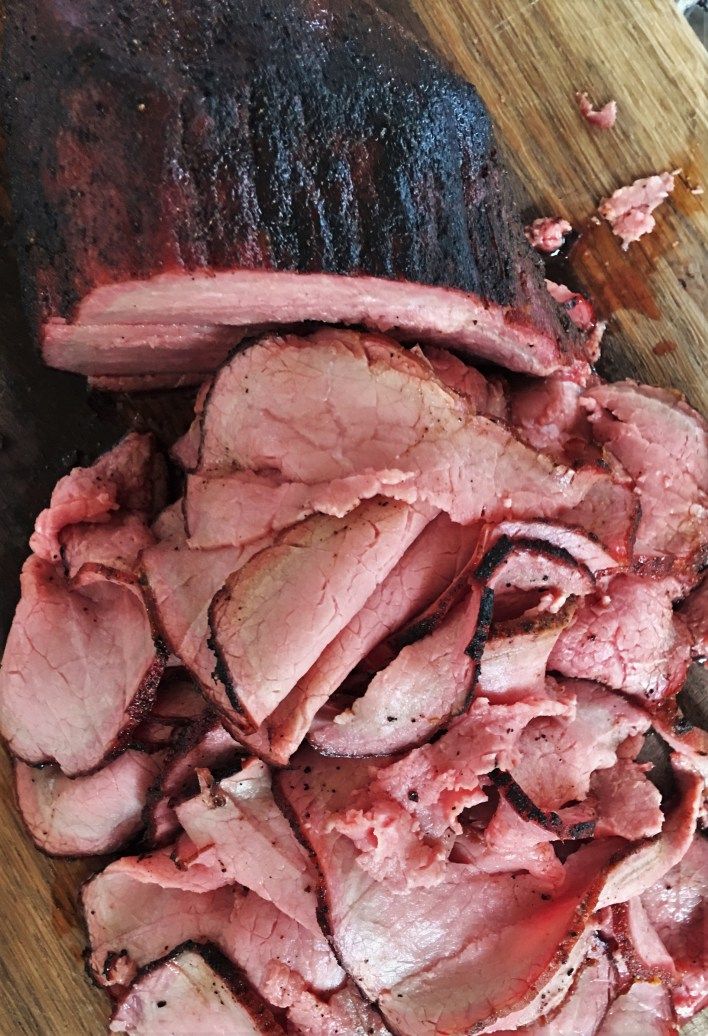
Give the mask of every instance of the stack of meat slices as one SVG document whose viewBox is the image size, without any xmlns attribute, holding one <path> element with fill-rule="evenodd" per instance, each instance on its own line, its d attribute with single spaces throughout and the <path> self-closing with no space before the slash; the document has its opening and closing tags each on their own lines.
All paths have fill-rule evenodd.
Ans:
<svg viewBox="0 0 708 1036">
<path fill-rule="evenodd" d="M 185 472 L 183 496 L 166 506 L 164 464 L 149 436 L 131 434 L 93 465 L 62 478 L 37 522 L 0 678 L 0 724 L 15 758 L 18 805 L 32 839 L 47 853 L 71 856 L 123 851 L 83 888 L 91 975 L 116 1001 L 111 1029 L 131 1033 L 461 1034 L 471 1032 L 669 1032 L 708 1003 L 703 908 L 708 850 L 699 828 L 708 760 L 704 735 L 684 722 L 675 703 L 691 660 L 706 651 L 705 583 L 708 448 L 705 423 L 676 394 L 630 383 L 605 384 L 579 365 L 544 380 L 487 377 L 450 354 L 402 346 L 378 334 L 323 328 L 308 336 L 265 336 L 234 353 L 199 394 L 195 423 L 171 451 Z M 658 788 L 644 746 L 651 728 L 662 736 L 670 778 Z"/>
</svg>

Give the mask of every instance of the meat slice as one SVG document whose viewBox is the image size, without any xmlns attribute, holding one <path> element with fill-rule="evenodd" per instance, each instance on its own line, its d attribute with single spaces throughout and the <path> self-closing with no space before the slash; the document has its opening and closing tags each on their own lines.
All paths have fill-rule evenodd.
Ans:
<svg viewBox="0 0 708 1036">
<path fill-rule="evenodd" d="M 131 574 L 135 573 L 139 556 L 142 550 L 154 544 L 155 537 L 142 517 L 130 512 L 116 515 L 99 524 L 81 523 L 66 526 L 59 535 L 61 557 L 68 576 L 73 577 L 85 563 L 90 562 Z"/>
<path fill-rule="evenodd" d="M 190 549 L 183 537 L 175 540 L 167 540 L 145 550 L 141 557 L 141 566 L 149 600 L 162 636 L 170 649 L 180 660 L 197 682 L 208 701 L 221 711 L 230 712 L 231 706 L 223 687 L 213 676 L 217 660 L 209 646 L 208 610 L 213 597 L 235 570 L 259 550 L 258 543 L 242 548 L 227 547 L 208 551 Z"/>
<path fill-rule="evenodd" d="M 194 417 L 188 429 L 170 448 L 170 457 L 187 472 L 195 470 L 198 464 L 201 436 L 201 416 L 203 412 L 204 404 L 211 388 L 212 382 L 212 377 L 205 377 L 202 382 L 196 394 L 194 406 Z"/>
<path fill-rule="evenodd" d="M 502 535 L 482 560 L 476 574 L 494 593 L 494 619 L 507 619 L 546 611 L 557 613 L 569 598 L 582 598 L 593 592 L 596 581 L 589 569 L 570 555 L 565 549 L 544 541 L 521 538 L 511 539 Z"/>
<path fill-rule="evenodd" d="M 320 929 L 316 919 L 315 875 L 305 850 L 298 842 L 274 800 L 268 768 L 259 760 L 252 759 L 246 762 L 237 774 L 212 785 L 200 795 L 177 806 L 176 810 L 181 826 L 198 849 L 211 848 L 224 876 L 224 881 L 235 882 L 250 888 L 314 934 L 319 935 Z"/>
<path fill-rule="evenodd" d="M 550 894 L 528 875 L 478 875 L 463 864 L 448 863 L 441 885 L 396 892 L 361 869 L 352 842 L 330 824 L 331 815 L 345 812 L 352 796 L 369 782 L 368 765 L 343 761 L 335 773 L 331 762 L 305 752 L 292 769 L 278 776 L 280 790 L 304 838 L 314 850 L 323 878 L 323 916 L 342 961 L 367 996 L 377 1001 L 390 1028 L 416 1036 L 434 1031 L 458 1033 L 479 1029 L 530 1001 L 560 967 L 581 935 L 595 895 L 589 889 L 600 873 L 611 847 L 597 844 L 582 849 L 567 860 L 565 879 L 559 891 Z"/>
<path fill-rule="evenodd" d="M 697 580 L 696 574 L 706 559 L 706 519 L 708 504 L 708 432 L 705 421 L 675 392 L 625 381 L 589 389 L 584 398 L 595 435 L 621 463 L 636 482 L 642 510 L 635 545 L 636 557 L 654 572 L 674 574 L 688 590 Z"/>
<path fill-rule="evenodd" d="M 241 745 L 226 731 L 220 722 L 208 713 L 199 721 L 186 728 L 175 742 L 147 796 L 145 815 L 148 842 L 152 845 L 165 845 L 175 837 L 180 827 L 174 808 L 177 802 L 196 794 L 199 789 L 197 772 L 203 769 L 219 771 L 232 770 L 238 766 L 243 752 Z"/>
<path fill-rule="evenodd" d="M 633 1036 L 640 1032 L 649 1036 L 673 1036 L 678 1033 L 669 992 L 664 986 L 655 982 L 636 981 L 627 992 L 620 995 L 610 1007 L 598 1031 L 598 1036 Z"/>
<path fill-rule="evenodd" d="M 572 360 L 581 349 L 545 290 L 510 198 L 485 108 L 474 90 L 367 1 L 354 10 L 345 0 L 329 0 L 324 16 L 313 19 L 309 2 L 278 0 L 264 18 L 256 0 L 230 0 L 217 11 L 205 0 L 174 16 L 158 1 L 107 12 L 101 2 L 72 3 L 64 9 L 46 3 L 27 13 L 19 3 L 8 12 L 3 91 L 14 206 L 20 221 L 26 299 L 48 363 L 93 374 L 205 371 L 217 365 L 247 327 L 314 321 L 389 329 L 406 338 L 440 341 L 509 367 L 544 374 Z M 270 55 L 254 72 L 252 54 Z"/>
<path fill-rule="evenodd" d="M 164 761 L 164 753 L 129 750 L 91 776 L 68 779 L 56 766 L 30 767 L 17 760 L 14 770 L 16 792 L 19 811 L 32 840 L 38 848 L 52 856 L 86 856 L 115 852 L 138 834 L 143 825 L 142 814 L 149 790 Z"/>
<path fill-rule="evenodd" d="M 622 959 L 622 966 L 632 978 L 650 981 L 661 981 L 671 986 L 675 985 L 677 979 L 675 966 L 663 943 L 648 917 L 640 897 L 633 897 L 626 902 L 617 904 L 612 907 L 611 933 L 618 946 L 618 952 Z"/>
<path fill-rule="evenodd" d="M 699 661 L 708 659 L 708 576 L 703 578 L 700 584 L 688 597 L 682 605 L 679 611 L 679 615 L 687 627 L 691 638 L 691 651 L 692 657 Z"/>
<path fill-rule="evenodd" d="M 113 1013 L 109 1030 L 139 1036 L 188 1036 L 198 1031 L 215 1036 L 271 1036 L 284 1036 L 285 1031 L 275 1019 L 269 1007 L 227 960 L 214 951 L 187 946 L 178 949 L 168 958 L 147 969 L 136 981 Z"/>
<path fill-rule="evenodd" d="M 634 841 L 658 834 L 662 828 L 664 818 L 661 809 L 661 794 L 646 776 L 647 771 L 651 769 L 651 764 L 642 764 L 630 759 L 619 758 L 613 766 L 598 770 L 592 775 L 590 783 L 590 799 L 595 801 L 597 813 L 596 836 L 601 837 L 617 836 Z"/>
<path fill-rule="evenodd" d="M 644 732 L 649 727 L 649 718 L 640 710 L 616 695 L 595 684 L 574 680 L 565 685 L 566 694 L 574 695 L 574 708 L 558 715 L 542 716 L 531 720 L 520 734 L 517 757 L 508 768 L 514 779 L 537 806 L 544 810 L 556 810 L 567 803 L 587 799 L 592 773 L 612 766 L 616 762 L 618 747 L 628 738 Z"/>
<path fill-rule="evenodd" d="M 273 475 L 259 475 L 249 471 L 238 471 L 212 478 L 189 474 L 186 484 L 184 507 L 190 546 L 200 548 L 242 546 L 274 535 L 314 513 L 343 517 L 365 500 L 386 492 L 388 486 L 394 486 L 406 480 L 406 473 L 397 471 L 365 473 L 314 486 L 288 481 Z"/>
<path fill-rule="evenodd" d="M 549 666 L 568 676 L 599 681 L 643 700 L 651 706 L 678 692 L 683 685 L 690 661 L 691 640 L 684 624 L 674 613 L 669 598 L 660 583 L 633 575 L 618 575 L 611 580 L 603 595 L 586 600 L 577 612 L 574 621 L 561 635 L 550 657 Z"/>
<path fill-rule="evenodd" d="M 637 179 L 630 185 L 619 188 L 609 197 L 602 200 L 598 208 L 599 214 L 608 221 L 614 234 L 621 239 L 623 250 L 627 250 L 630 244 L 654 229 L 656 222 L 652 213 L 668 196 L 674 189 L 674 176 L 666 171 L 646 178 Z"/>
<path fill-rule="evenodd" d="M 7 641 L 0 678 L 0 728 L 13 754 L 31 764 L 55 762 L 69 778 L 97 770 L 111 754 L 123 747 L 136 724 L 150 710 L 164 666 L 164 653 L 155 640 L 142 595 L 136 584 L 112 570 L 85 566 L 74 580 L 67 580 L 59 567 L 32 555 L 22 568 L 21 596 Z"/>
<path fill-rule="evenodd" d="M 32 551 L 45 560 L 59 561 L 61 550 L 59 535 L 65 527 L 85 522 L 104 522 L 117 509 L 140 512 L 148 520 L 163 506 L 166 487 L 164 461 L 156 449 L 154 437 L 130 432 L 112 449 L 87 468 L 77 467 L 58 482 L 53 491 L 49 507 L 37 517 L 30 543 Z"/>
<path fill-rule="evenodd" d="M 566 311 L 571 321 L 582 330 L 588 332 L 598 327 L 599 335 L 597 357 L 591 357 L 594 359 L 599 358 L 599 341 L 604 333 L 605 325 L 598 323 L 594 307 L 590 301 L 581 293 L 572 291 L 565 285 L 546 279 L 546 287 L 551 295 Z"/>
<path fill-rule="evenodd" d="M 520 520 L 509 520 L 499 523 L 494 532 L 494 536 L 507 536 L 512 539 L 524 538 L 542 540 L 566 551 L 577 561 L 585 565 L 596 578 L 601 577 L 618 567 L 617 559 L 607 551 L 597 539 L 578 526 L 574 526 L 560 522 L 552 522 L 531 519 L 526 521 Z"/>
<path fill-rule="evenodd" d="M 698 832 L 686 853 L 677 865 L 642 893 L 641 901 L 647 916 L 673 961 L 680 981 L 671 993 L 676 1012 L 682 1020 L 688 1019 L 708 1005 L 708 950 L 706 940 L 706 917 L 708 898 L 708 840 Z"/>
<path fill-rule="evenodd" d="M 285 479 L 313 484 L 365 472 L 399 470 L 410 474 L 406 481 L 388 488 L 387 494 L 398 499 L 424 501 L 448 513 L 452 519 L 466 525 L 484 516 L 489 522 L 511 517 L 548 517 L 578 506 L 592 491 L 613 486 L 613 477 L 596 467 L 571 471 L 523 445 L 502 424 L 472 412 L 468 402 L 442 385 L 426 362 L 400 348 L 390 338 L 324 328 L 308 337 L 267 337 L 235 355 L 217 374 L 202 415 L 201 473 L 229 471 L 236 467 L 259 471 L 276 469 Z"/>
<path fill-rule="evenodd" d="M 546 693 L 546 670 L 549 656 L 562 631 L 568 626 L 575 612 L 575 603 L 569 600 L 557 612 L 547 611 L 534 616 L 523 615 L 519 618 L 494 623 L 487 639 L 482 657 L 478 685 L 479 693 L 494 702 L 525 700 L 534 696 L 543 697 Z"/>
<path fill-rule="evenodd" d="M 475 412 L 506 421 L 508 414 L 507 388 L 505 382 L 499 377 L 489 374 L 484 375 L 474 367 L 470 366 L 449 350 L 427 346 L 424 348 L 414 347 L 411 351 L 415 353 L 419 351 L 432 368 L 437 378 L 448 388 L 465 398 L 474 408 Z"/>
<path fill-rule="evenodd" d="M 387 755 L 426 741 L 438 730 L 466 709 L 473 693 L 490 618 L 481 586 L 477 586 L 429 636 L 403 648 L 394 661 L 374 676 L 363 696 L 355 700 L 351 707 L 338 712 L 330 722 L 315 728 L 308 739 L 313 746 L 327 755 L 348 756 L 366 756 Z"/>
<path fill-rule="evenodd" d="M 219 673 L 235 708 L 257 728 L 315 663 L 320 653 L 355 615 L 434 515 L 429 508 L 415 509 L 405 504 L 374 498 L 343 519 L 314 516 L 282 535 L 275 546 L 268 548 L 235 573 L 213 599 L 208 613 Z"/>
</svg>

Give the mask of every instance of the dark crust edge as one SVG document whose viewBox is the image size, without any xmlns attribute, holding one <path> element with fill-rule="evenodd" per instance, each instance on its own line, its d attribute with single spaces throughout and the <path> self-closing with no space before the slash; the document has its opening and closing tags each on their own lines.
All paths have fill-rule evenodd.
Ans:
<svg viewBox="0 0 708 1036">
<path fill-rule="evenodd" d="M 558 813 L 554 811 L 545 811 L 538 807 L 508 772 L 496 768 L 488 775 L 517 815 L 526 821 L 534 823 L 543 829 L 556 835 L 559 840 L 574 840 L 594 837 L 596 822 L 592 820 L 570 825 L 566 825 Z"/>
</svg>

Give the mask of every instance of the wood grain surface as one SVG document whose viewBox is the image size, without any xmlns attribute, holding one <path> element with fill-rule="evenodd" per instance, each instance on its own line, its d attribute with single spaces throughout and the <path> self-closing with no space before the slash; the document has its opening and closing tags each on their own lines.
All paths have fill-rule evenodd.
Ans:
<svg viewBox="0 0 708 1036">
<path fill-rule="evenodd" d="M 525 215 L 563 214 L 581 231 L 566 274 L 591 291 L 609 322 L 603 371 L 612 377 L 629 375 L 684 391 L 693 404 L 708 410 L 708 371 L 704 334 L 706 199 L 691 190 L 707 178 L 701 163 L 706 140 L 705 54 L 670 0 L 381 0 L 381 5 L 474 81 L 492 112 L 509 165 L 517 177 Z M 191 403 L 188 394 L 108 397 L 87 393 L 82 379 L 43 368 L 32 350 L 21 314 L 5 206 L 0 258 L 0 621 L 7 630 L 17 596 L 17 579 L 33 518 L 46 501 L 56 479 L 71 465 L 89 459 L 129 427 L 150 427 L 169 442 L 184 423 Z M 0 752 L 0 826 L 4 862 L 0 884 L 0 1036 L 96 1036 L 105 1031 L 108 1010 L 103 996 L 88 983 L 82 964 L 83 935 L 77 909 L 79 882 L 101 861 L 67 863 L 48 859 L 31 848 L 13 808 L 10 766 Z M 684 171 L 672 198 L 658 210 L 656 231 L 624 254 L 606 226 L 589 222 L 601 197 L 639 176 L 680 167 Z M 620 107 L 617 127 L 605 133 L 589 128 L 579 117 L 572 95 L 586 88 L 599 103 L 615 96 Z"/>
</svg>

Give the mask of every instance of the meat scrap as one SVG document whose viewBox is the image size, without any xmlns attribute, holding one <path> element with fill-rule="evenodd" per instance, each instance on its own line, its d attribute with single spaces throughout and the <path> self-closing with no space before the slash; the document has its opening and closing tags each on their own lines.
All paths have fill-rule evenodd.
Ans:
<svg viewBox="0 0 708 1036">
<path fill-rule="evenodd" d="M 590 100 L 587 92 L 576 92 L 576 100 L 582 117 L 591 125 L 595 126 L 600 129 L 609 129 L 613 127 L 616 121 L 617 115 L 617 103 L 613 98 L 600 108 L 596 108 Z"/>
<path fill-rule="evenodd" d="M 525 227 L 524 233 L 531 246 L 538 251 L 551 254 L 557 251 L 564 245 L 566 236 L 572 232 L 572 225 L 566 220 L 560 217 L 542 217 L 536 219 L 530 224 Z"/>
<path fill-rule="evenodd" d="M 627 250 L 630 243 L 638 241 L 643 235 L 652 231 L 656 224 L 653 212 L 661 202 L 665 200 L 674 189 L 674 174 L 666 172 L 634 181 L 631 185 L 619 188 L 610 196 L 601 201 L 598 208 L 599 214 L 608 221 L 614 234 L 622 240 L 622 250 Z"/>
</svg>

